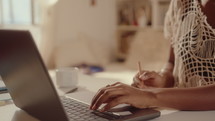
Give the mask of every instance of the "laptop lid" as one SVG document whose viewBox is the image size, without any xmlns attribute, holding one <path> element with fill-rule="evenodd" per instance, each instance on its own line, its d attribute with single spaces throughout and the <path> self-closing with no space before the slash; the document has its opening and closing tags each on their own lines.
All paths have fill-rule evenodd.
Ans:
<svg viewBox="0 0 215 121">
<path fill-rule="evenodd" d="M 64 110 L 61 103 L 56 91 L 45 66 L 39 53 L 31 35 L 29 31 L 13 30 L 0 30 L 0 74 L 16 106 L 24 110 L 31 115 L 43 121 L 69 121 Z"/>
</svg>

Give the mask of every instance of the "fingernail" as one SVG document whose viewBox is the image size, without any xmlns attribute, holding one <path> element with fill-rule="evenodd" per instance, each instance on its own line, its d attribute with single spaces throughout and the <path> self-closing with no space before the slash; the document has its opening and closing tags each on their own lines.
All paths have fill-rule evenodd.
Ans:
<svg viewBox="0 0 215 121">
<path fill-rule="evenodd" d="M 141 75 L 140 78 L 144 80 L 148 78 L 149 77 L 145 75 Z"/>
<path fill-rule="evenodd" d="M 105 108 L 103 108 L 99 110 L 101 111 L 99 112 L 104 112 L 105 110 Z"/>
<path fill-rule="evenodd" d="M 143 78 L 144 76 L 145 75 L 140 75 L 139 78 Z"/>
</svg>

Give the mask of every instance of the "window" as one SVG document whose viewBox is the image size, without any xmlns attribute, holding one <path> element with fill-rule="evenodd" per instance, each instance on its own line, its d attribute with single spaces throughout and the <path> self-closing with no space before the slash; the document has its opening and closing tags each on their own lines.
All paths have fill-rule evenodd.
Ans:
<svg viewBox="0 0 215 121">
<path fill-rule="evenodd" d="M 37 45 L 39 46 L 41 42 L 41 36 L 42 38 L 41 32 L 41 28 L 40 26 L 39 24 L 41 23 L 41 7 L 39 3 L 39 0 L 0 0 L 0 29 L 20 29 L 29 30 L 31 33 Z M 34 25 L 39 25 L 38 27 Z"/>
<path fill-rule="evenodd" d="M 39 0 L 0 0 L 0 14 L 1 18 L 0 23 L 2 25 L 36 25 L 40 23 L 40 15 L 39 17 L 40 11 L 38 1 Z"/>
</svg>

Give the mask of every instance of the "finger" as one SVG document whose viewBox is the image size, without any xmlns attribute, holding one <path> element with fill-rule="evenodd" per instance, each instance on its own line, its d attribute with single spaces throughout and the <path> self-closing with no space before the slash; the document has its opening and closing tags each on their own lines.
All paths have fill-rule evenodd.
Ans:
<svg viewBox="0 0 215 121">
<path fill-rule="evenodd" d="M 93 106 L 92 110 L 93 108 L 93 110 L 97 110 L 101 105 L 102 104 L 106 102 L 107 103 L 111 101 L 111 97 L 112 99 L 120 96 L 121 96 L 125 94 L 125 92 L 122 88 L 120 89 L 110 89 L 105 91 L 98 99 Z"/>
<path fill-rule="evenodd" d="M 140 74 L 139 71 L 133 78 L 133 83 L 137 83 L 136 84 L 140 82 L 140 77 L 139 79 L 140 76 L 146 74 L 144 73 L 149 72 L 144 70 L 143 71 L 142 70 Z"/>
<path fill-rule="evenodd" d="M 138 79 L 138 77 L 146 72 L 149 72 L 147 70 L 142 70 L 140 73 L 139 71 L 135 74 L 135 78 L 136 76 Z"/>
<path fill-rule="evenodd" d="M 142 88 L 140 89 L 144 88 L 148 88 L 148 87 L 146 83 L 142 81 L 142 83 L 135 83 L 134 85 L 134 83 L 130 86 L 137 88 Z"/>
<path fill-rule="evenodd" d="M 138 87 L 137 83 L 134 83 L 134 82 L 130 85 L 137 88 Z"/>
<path fill-rule="evenodd" d="M 141 75 L 138 76 L 144 75 L 146 75 L 146 74 L 151 72 L 148 71 L 143 72 Z M 139 78 L 140 77 L 138 77 L 138 78 Z"/>
<path fill-rule="evenodd" d="M 116 83 L 115 83 L 107 87 L 101 88 L 93 98 L 91 102 L 90 108 L 91 110 L 93 106 L 96 102 L 96 99 L 97 101 L 99 97 L 107 90 L 113 88 L 120 88 L 122 85 L 122 83 L 118 82 Z"/>
<path fill-rule="evenodd" d="M 139 78 L 142 80 L 147 80 L 151 78 L 154 78 L 156 74 L 156 72 L 152 71 L 154 72 L 148 72 L 142 74 L 142 76 L 141 74 Z"/>
<path fill-rule="evenodd" d="M 139 83 L 140 81 L 141 80 L 137 77 L 134 77 L 133 80 L 134 83 Z"/>
<path fill-rule="evenodd" d="M 125 104 L 127 101 L 127 97 L 125 96 L 121 96 L 114 98 L 114 99 L 105 105 L 100 111 L 103 112 L 107 111 L 112 108 L 120 104 Z"/>
<path fill-rule="evenodd" d="M 146 88 L 146 86 L 144 80 L 141 80 L 137 78 L 134 78 L 133 83 L 130 85 L 137 88 Z"/>
<path fill-rule="evenodd" d="M 155 82 L 154 83 L 154 78 L 149 78 L 149 79 L 144 81 L 145 85 L 148 85 L 153 86 Z"/>
<path fill-rule="evenodd" d="M 137 84 L 137 88 L 144 89 L 142 88 L 147 88 L 147 85 L 144 83 L 142 83 L 138 85 Z"/>
<path fill-rule="evenodd" d="M 110 85 L 113 86 L 124 85 L 122 84 L 124 83 L 118 82 L 115 83 Z"/>
<path fill-rule="evenodd" d="M 106 85 L 106 87 L 110 87 L 112 85 L 107 84 L 109 85 Z"/>
<path fill-rule="evenodd" d="M 111 87 L 104 87 L 98 90 L 98 91 L 93 98 L 91 102 L 90 109 L 92 109 L 92 107 L 97 99 L 99 96 L 100 98 L 100 96 L 105 90 L 106 89 Z"/>
</svg>

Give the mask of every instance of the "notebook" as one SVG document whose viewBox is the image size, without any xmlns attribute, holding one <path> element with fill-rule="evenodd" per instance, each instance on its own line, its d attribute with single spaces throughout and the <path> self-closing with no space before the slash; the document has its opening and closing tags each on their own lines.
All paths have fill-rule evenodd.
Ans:
<svg viewBox="0 0 215 121">
<path fill-rule="evenodd" d="M 2 100 L 3 102 L 6 101 L 11 100 L 11 98 L 9 94 L 8 95 L 8 91 L 4 83 L 1 78 L 0 76 L 0 107 L 1 105 Z"/>
<path fill-rule="evenodd" d="M 0 94 L 8 92 L 7 91 L 7 89 L 4 83 L 1 79 L 0 77 Z"/>
<path fill-rule="evenodd" d="M 127 106 L 128 107 L 122 107 L 121 109 L 132 112 L 129 114 L 121 115 L 111 112 L 100 113 L 99 111 L 95 111 L 89 110 L 88 105 L 78 100 L 66 97 L 59 97 L 54 86 L 38 50 L 31 35 L 29 31 L 17 30 L 0 30 L 0 74 L 12 98 L 15 105 L 25 111 L 32 116 L 42 121 L 77 121 L 81 120 L 88 121 L 106 121 L 110 120 L 119 121 L 125 120 L 129 121 L 138 120 L 146 120 L 160 116 L 160 112 L 152 109 L 148 109 L 142 110 Z M 85 115 L 89 116 L 88 118 L 84 117 Z"/>
</svg>

